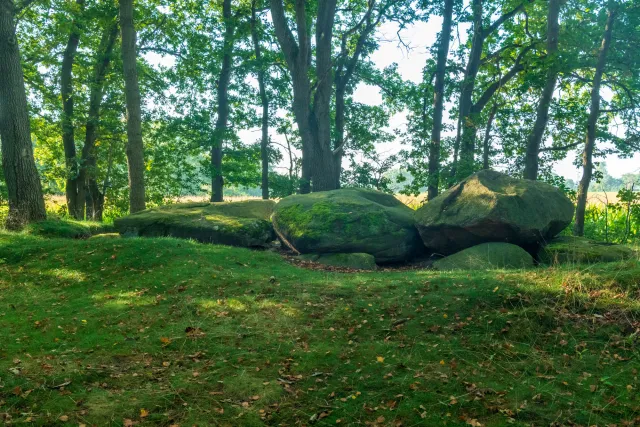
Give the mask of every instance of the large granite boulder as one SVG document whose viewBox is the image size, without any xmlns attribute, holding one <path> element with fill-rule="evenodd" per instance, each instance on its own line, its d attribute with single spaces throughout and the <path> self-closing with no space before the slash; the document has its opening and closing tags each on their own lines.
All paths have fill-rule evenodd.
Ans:
<svg viewBox="0 0 640 427">
<path fill-rule="evenodd" d="M 611 262 L 627 260 L 638 256 L 632 249 L 626 246 L 596 241 L 582 237 L 566 236 L 559 236 L 554 239 L 539 251 L 538 255 L 539 261 L 548 264 L 566 263 L 573 264 L 584 264 L 602 262 Z"/>
<path fill-rule="evenodd" d="M 345 188 L 337 190 L 290 196 L 283 199 L 276 205 L 272 219 L 275 230 L 283 243 L 302 254 L 319 253 L 367 253 L 373 255 L 378 263 L 400 262 L 409 259 L 424 249 L 414 224 L 413 211 L 391 195 L 368 189 Z"/>
<path fill-rule="evenodd" d="M 534 266 L 534 259 L 529 253 L 520 247 L 512 244 L 499 242 L 491 242 L 474 246 L 443 258 L 434 262 L 433 267 L 438 270 L 475 270 L 496 269 L 519 268 L 526 268 Z"/>
<path fill-rule="evenodd" d="M 208 243 L 247 247 L 265 247 L 276 238 L 269 218 L 276 203 L 269 200 L 249 200 L 239 202 L 204 203 L 190 203 L 167 205 L 149 209 L 118 219 L 114 223 L 115 227 L 123 236 L 170 237 L 193 239 L 203 243 Z"/>
<path fill-rule="evenodd" d="M 446 255 L 486 242 L 504 242 L 518 245 L 533 253 L 540 246 L 551 239 L 570 224 L 574 211 L 573 203 L 558 189 L 544 182 L 516 179 L 496 171 L 484 170 L 471 176 L 418 209 L 415 215 L 417 227 L 426 247 L 435 253 Z"/>
</svg>

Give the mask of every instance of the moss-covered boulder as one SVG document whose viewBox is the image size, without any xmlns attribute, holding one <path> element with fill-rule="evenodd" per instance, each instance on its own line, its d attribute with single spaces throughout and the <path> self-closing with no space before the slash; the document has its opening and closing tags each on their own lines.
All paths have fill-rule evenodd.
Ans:
<svg viewBox="0 0 640 427">
<path fill-rule="evenodd" d="M 571 201 L 558 189 L 548 184 L 536 181 L 516 179 L 496 171 L 484 170 L 471 176 L 418 209 L 415 214 L 417 227 L 426 247 L 438 254 L 447 255 L 478 244 L 488 242 L 501 242 L 512 243 L 525 248 L 533 253 L 543 242 L 548 241 L 568 226 L 573 217 L 574 207 Z"/>
<path fill-rule="evenodd" d="M 267 200 L 249 200 L 238 202 L 206 203 L 190 203 L 169 205 L 148 209 L 117 220 L 114 224 L 117 230 L 124 236 L 160 237 L 165 236 L 197 240 L 201 242 L 246 247 L 263 247 L 268 245 L 275 237 L 269 218 L 273 210 L 275 202 Z"/>
<path fill-rule="evenodd" d="M 526 268 L 534 266 L 534 259 L 529 253 L 520 247 L 509 243 L 492 242 L 478 245 L 463 250 L 454 254 L 438 260 L 434 262 L 433 268 L 440 270 L 477 270 L 492 269 L 515 268 Z"/>
<path fill-rule="evenodd" d="M 275 230 L 285 244 L 302 254 L 317 253 L 367 253 L 373 255 L 378 263 L 400 262 L 412 257 L 424 249 L 414 224 L 413 211 L 391 195 L 373 190 L 365 189 L 346 188 L 337 190 L 290 196 L 283 199 L 276 205 L 272 219 Z"/>
<path fill-rule="evenodd" d="M 28 234 L 51 238 L 87 239 L 96 234 L 112 232 L 114 229 L 112 225 L 99 222 L 89 221 L 80 221 L 68 219 L 61 219 L 56 217 L 42 221 L 31 223 L 25 227 L 24 232 Z"/>
<path fill-rule="evenodd" d="M 366 253 L 349 253 L 345 254 L 341 253 L 330 253 L 328 254 L 306 254 L 298 256 L 299 260 L 315 262 L 324 265 L 353 269 L 366 270 L 375 270 L 377 267 L 374 256 Z"/>
<path fill-rule="evenodd" d="M 630 248 L 625 246 L 591 240 L 583 237 L 563 236 L 559 236 L 553 240 L 539 251 L 538 255 L 539 261 L 548 264 L 564 263 L 577 264 L 582 264 L 602 262 L 611 262 L 620 261 L 636 257 L 636 253 Z"/>
</svg>

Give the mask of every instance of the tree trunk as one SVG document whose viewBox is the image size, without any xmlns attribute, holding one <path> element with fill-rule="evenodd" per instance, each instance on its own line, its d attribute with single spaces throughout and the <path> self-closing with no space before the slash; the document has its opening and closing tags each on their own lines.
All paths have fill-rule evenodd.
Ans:
<svg viewBox="0 0 640 427">
<path fill-rule="evenodd" d="M 474 123 L 475 117 L 472 117 L 473 93 L 475 86 L 475 81 L 479 70 L 485 37 L 482 22 L 482 0 L 473 0 L 472 5 L 473 14 L 474 18 L 472 44 L 462 86 L 459 105 L 459 114 L 461 118 L 459 125 L 461 128 L 461 135 L 460 140 L 456 144 L 460 146 L 458 165 L 456 165 L 456 175 L 458 180 L 464 179 L 473 172 L 473 168 L 475 148 L 475 133 L 476 127 Z"/>
<path fill-rule="evenodd" d="M 269 130 L 269 103 L 266 92 L 265 74 L 264 65 L 262 62 L 262 56 L 258 31 L 258 20 L 256 14 L 256 0 L 252 0 L 251 7 L 252 7 L 251 24 L 251 32 L 256 60 L 256 67 L 260 98 L 262 109 L 262 115 L 261 122 L 262 126 L 261 141 L 262 193 L 262 198 L 266 200 L 269 199 Z"/>
<path fill-rule="evenodd" d="M 446 69 L 446 65 L 449 49 L 454 0 L 445 0 L 443 16 L 443 22 L 437 54 L 436 72 L 435 77 L 433 108 L 433 125 L 431 135 L 431 143 L 429 153 L 428 176 L 428 201 L 438 196 L 439 188 L 440 157 L 442 124 L 444 104 L 444 82 Z"/>
<path fill-rule="evenodd" d="M 100 110 L 104 92 L 104 86 L 106 74 L 110 66 L 113 49 L 117 38 L 118 30 L 117 22 L 113 21 L 104 30 L 98 50 L 94 67 L 90 94 L 88 116 L 86 125 L 85 140 L 82 152 L 82 162 L 80 170 L 80 181 L 88 193 L 86 200 L 90 201 L 92 215 L 89 215 L 89 206 L 87 206 L 87 219 L 91 219 L 101 221 L 104 207 L 104 194 L 100 192 L 96 179 L 97 158 L 96 147 L 97 132 L 100 120 Z"/>
<path fill-rule="evenodd" d="M 481 56 L 486 38 L 500 28 L 502 24 L 517 14 L 531 0 L 525 0 L 514 8 L 500 16 L 485 29 L 483 25 L 483 11 L 482 0 L 472 0 L 473 20 L 473 33 L 471 49 L 462 85 L 459 106 L 458 134 L 455 144 L 459 149 L 459 160 L 453 166 L 457 180 L 461 180 L 473 173 L 475 165 L 476 134 L 481 111 L 495 91 L 498 88 L 511 78 L 520 70 L 519 59 L 505 78 L 501 79 L 490 88 L 474 108 L 473 97 L 476 79 L 481 63 Z"/>
<path fill-rule="evenodd" d="M 231 9 L 231 0 L 223 0 L 223 17 L 225 30 L 223 44 L 223 55 L 222 68 L 218 79 L 217 94 L 217 118 L 214 131 L 214 139 L 211 150 L 211 169 L 212 187 L 211 202 L 223 202 L 223 191 L 224 183 L 222 171 L 223 148 L 227 135 L 228 129 L 227 129 L 229 114 L 228 89 L 230 81 L 231 73 L 234 37 L 234 31 L 235 29 Z"/>
<path fill-rule="evenodd" d="M 142 136 L 141 111 L 141 100 L 138 82 L 137 63 L 136 32 L 133 19 L 133 0 L 120 0 L 120 19 L 122 43 L 122 57 L 124 73 L 127 116 L 127 137 L 128 141 L 126 149 L 128 164 L 130 213 L 134 213 L 145 209 L 144 156 L 144 150 Z"/>
<path fill-rule="evenodd" d="M 604 35 L 602 40 L 595 72 L 591 94 L 590 112 L 587 124 L 587 133 L 585 147 L 582 158 L 583 168 L 583 175 L 579 184 L 577 196 L 577 202 L 574 229 L 574 235 L 579 236 L 583 236 L 584 232 L 584 223 L 586 206 L 588 191 L 593 171 L 593 152 L 595 148 L 597 124 L 598 117 L 600 112 L 600 89 L 602 77 L 606 65 L 607 55 L 611 41 L 613 25 L 616 14 L 615 10 L 609 9 Z"/>
<path fill-rule="evenodd" d="M 284 55 L 291 76 L 293 89 L 293 107 L 294 115 L 302 141 L 302 164 L 300 194 L 308 193 L 313 182 L 313 191 L 323 191 L 337 188 L 334 176 L 334 163 L 330 132 L 331 123 L 330 106 L 332 85 L 331 46 L 336 0 L 319 1 L 316 25 L 316 87 L 312 108 L 311 103 L 312 86 L 309 76 L 311 61 L 311 38 L 309 32 L 305 0 L 296 0 L 294 5 L 297 30 L 297 41 L 288 26 L 282 0 L 270 0 L 272 18 L 277 39 Z"/>
<path fill-rule="evenodd" d="M 345 137 L 345 98 L 346 84 L 340 80 L 336 81 L 335 106 L 335 127 L 334 172 L 333 171 L 336 188 L 340 188 L 340 180 L 342 169 L 342 160 L 344 153 Z"/>
<path fill-rule="evenodd" d="M 335 177 L 334 155 L 332 147 L 331 130 L 331 101 L 333 84 L 332 55 L 332 48 L 333 26 L 336 8 L 336 0 L 326 0 L 319 3 L 316 24 L 316 90 L 314 95 L 311 119 L 314 140 L 313 167 L 312 176 L 313 192 L 333 190 L 337 188 Z"/>
<path fill-rule="evenodd" d="M 549 5 L 547 23 L 547 62 L 549 66 L 545 85 L 543 89 L 536 113 L 536 119 L 531 133 L 528 138 L 525 158 L 524 179 L 536 180 L 538 173 L 539 150 L 548 120 L 548 115 L 549 109 L 555 88 L 558 74 L 556 53 L 558 49 L 559 25 L 560 0 L 549 0 Z"/>
<path fill-rule="evenodd" d="M 483 146 L 483 169 L 487 170 L 490 169 L 489 159 L 490 157 L 490 149 L 491 131 L 494 118 L 498 108 L 498 106 L 495 102 L 489 114 L 489 115 L 485 131 Z"/>
<path fill-rule="evenodd" d="M 0 133 L 3 170 L 8 191 L 9 213 L 7 220 L 7 228 L 19 228 L 27 223 L 45 219 L 46 213 L 40 180 L 34 159 L 27 102 L 19 49 L 15 32 L 14 12 L 15 8 L 12 0 L 0 0 Z"/>
<path fill-rule="evenodd" d="M 78 196 L 78 187 L 83 184 L 78 180 L 78 161 L 76 151 L 74 129 L 74 100 L 72 74 L 74 61 L 80 38 L 80 30 L 77 16 L 71 24 L 71 29 L 66 47 L 63 56 L 61 67 L 61 94 L 63 110 L 61 120 L 63 148 L 64 149 L 67 172 L 66 186 L 65 187 L 67 207 L 69 215 L 78 220 L 84 219 L 84 202 L 79 203 Z M 76 3 L 81 10 L 84 5 L 84 0 L 77 0 Z"/>
</svg>

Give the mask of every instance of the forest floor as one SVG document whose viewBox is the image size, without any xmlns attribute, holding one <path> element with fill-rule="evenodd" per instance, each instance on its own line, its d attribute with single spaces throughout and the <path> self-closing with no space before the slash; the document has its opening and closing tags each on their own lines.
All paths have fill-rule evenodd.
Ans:
<svg viewBox="0 0 640 427">
<path fill-rule="evenodd" d="M 447 425 L 635 425 L 640 422 L 640 260 L 579 267 L 537 268 L 532 270 L 443 273 L 426 270 L 345 273 L 304 269 L 286 262 L 279 254 L 169 239 L 122 239 L 106 235 L 83 240 L 49 238 L 0 232 L 0 422 L 40 425 L 289 425 L 361 425 L 382 426 Z"/>
</svg>

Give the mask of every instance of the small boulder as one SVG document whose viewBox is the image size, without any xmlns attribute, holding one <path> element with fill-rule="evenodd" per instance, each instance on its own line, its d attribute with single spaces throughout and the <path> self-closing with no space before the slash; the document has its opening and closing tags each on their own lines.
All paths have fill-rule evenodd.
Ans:
<svg viewBox="0 0 640 427">
<path fill-rule="evenodd" d="M 584 264 L 602 262 L 613 262 L 626 260 L 637 256 L 631 248 L 621 245 L 596 241 L 582 237 L 566 236 L 559 236 L 554 239 L 539 251 L 538 255 L 539 261 L 548 264 L 566 263 L 575 264 Z"/>
<path fill-rule="evenodd" d="M 434 262 L 433 267 L 438 270 L 483 270 L 487 269 L 522 268 L 532 267 L 534 264 L 534 259 L 529 253 L 520 247 L 509 243 L 492 242 L 490 243 L 485 243 L 468 248 L 454 254 L 438 260 Z"/>
<path fill-rule="evenodd" d="M 551 239 L 570 224 L 574 211 L 573 203 L 558 189 L 544 182 L 516 179 L 496 171 L 484 170 L 471 176 L 418 209 L 415 214 L 417 227 L 426 247 L 438 254 L 447 255 L 478 244 L 488 242 L 503 242 L 515 244 L 525 248 L 533 253 L 542 243 Z"/>
<path fill-rule="evenodd" d="M 275 237 L 269 218 L 273 210 L 275 202 L 268 200 L 249 200 L 237 202 L 205 203 L 191 203 L 168 205 L 149 209 L 118 219 L 113 223 L 122 236 L 171 237 L 193 239 L 203 243 L 208 243 L 247 247 L 266 247 Z"/>
<path fill-rule="evenodd" d="M 392 195 L 369 189 L 347 188 L 337 190 L 290 196 L 281 200 L 275 207 L 272 219 L 275 230 L 283 243 L 301 254 L 320 253 L 367 253 L 373 255 L 378 263 L 400 262 L 409 259 L 424 249 L 414 224 L 413 211 L 398 200 Z"/>
<path fill-rule="evenodd" d="M 362 270 L 374 270 L 378 267 L 375 262 L 375 258 L 371 255 L 366 253 L 331 253 L 327 254 L 310 254 L 300 255 L 298 258 L 304 261 L 309 261 L 330 266 Z"/>
</svg>

